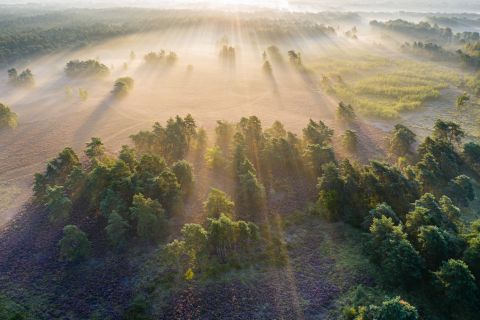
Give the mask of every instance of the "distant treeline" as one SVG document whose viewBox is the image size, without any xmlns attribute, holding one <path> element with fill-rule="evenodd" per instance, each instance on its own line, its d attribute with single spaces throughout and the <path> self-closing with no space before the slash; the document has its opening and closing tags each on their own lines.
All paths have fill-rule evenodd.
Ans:
<svg viewBox="0 0 480 320">
<path fill-rule="evenodd" d="M 229 30 L 232 17 L 227 13 L 203 12 L 190 11 L 130 9 L 113 9 L 85 10 L 80 9 L 43 13 L 39 15 L 32 12 L 30 16 L 23 14 L 0 14 L 0 66 L 5 66 L 17 60 L 54 52 L 61 50 L 81 47 L 123 35 L 159 30 L 164 30 L 174 27 L 187 27 L 205 23 L 214 24 L 220 30 Z M 265 38 L 293 38 L 297 32 L 310 37 L 335 35 L 335 29 L 324 24 L 332 19 L 320 14 L 308 14 L 300 20 L 291 15 L 276 14 L 267 18 L 257 14 L 242 14 L 238 19 L 242 29 L 248 32 L 255 30 L 256 37 Z M 355 21 L 357 16 L 349 14 L 339 14 L 335 16 L 342 20 Z"/>
<path fill-rule="evenodd" d="M 373 27 L 387 30 L 402 33 L 409 35 L 413 35 L 417 38 L 421 38 L 421 40 L 433 40 L 450 42 L 451 41 L 459 42 L 480 41 L 480 34 L 477 32 L 471 32 L 453 33 L 452 29 L 448 27 L 444 28 L 441 27 L 436 24 L 432 25 L 427 22 L 414 23 L 400 19 L 395 20 L 391 20 L 384 22 L 380 22 L 376 20 L 371 21 L 370 24 Z"/>
</svg>

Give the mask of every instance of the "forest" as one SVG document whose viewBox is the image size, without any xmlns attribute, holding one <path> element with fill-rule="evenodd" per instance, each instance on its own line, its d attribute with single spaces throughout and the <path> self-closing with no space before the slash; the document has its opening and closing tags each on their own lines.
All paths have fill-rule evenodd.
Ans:
<svg viewBox="0 0 480 320">
<path fill-rule="evenodd" d="M 291 3 L 272 8 L 238 0 L 226 10 L 213 0 L 201 4 L 160 4 L 156 7 L 111 7 L 99 4 L 75 7 L 46 4 L 0 5 L 0 320 L 45 319 L 119 319 L 124 320 L 189 319 L 477 320 L 480 306 L 480 50 L 479 14 L 432 11 L 316 11 L 314 2 Z"/>
</svg>

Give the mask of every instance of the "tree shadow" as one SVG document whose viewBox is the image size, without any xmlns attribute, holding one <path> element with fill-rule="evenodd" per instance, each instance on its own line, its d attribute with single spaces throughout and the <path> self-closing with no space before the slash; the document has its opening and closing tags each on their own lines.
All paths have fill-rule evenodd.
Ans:
<svg viewBox="0 0 480 320">
<path fill-rule="evenodd" d="M 74 137 L 74 141 L 81 142 L 86 142 L 91 136 L 96 126 L 106 115 L 110 109 L 110 107 L 120 100 L 113 95 L 108 94 L 75 132 Z"/>
</svg>

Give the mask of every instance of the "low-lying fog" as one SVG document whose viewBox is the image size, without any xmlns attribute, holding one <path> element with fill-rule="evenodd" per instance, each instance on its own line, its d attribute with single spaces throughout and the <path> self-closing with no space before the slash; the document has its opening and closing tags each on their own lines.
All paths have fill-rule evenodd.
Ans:
<svg viewBox="0 0 480 320">
<path fill-rule="evenodd" d="M 480 12 L 480 3 L 475 0 L 445 0 L 441 1 L 429 0 L 402 0 L 398 1 L 388 0 L 379 1 L 361 0 L 266 0 L 259 1 L 255 0 L 177 0 L 173 1 L 169 0 L 123 0 L 119 1 L 107 0 L 96 0 L 84 1 L 74 0 L 70 1 L 54 0 L 0 0 L 0 4 L 39 4 L 43 6 L 92 8 L 99 7 L 120 7 L 124 6 L 135 7 L 150 7 L 168 9 L 206 9 L 239 10 L 274 9 L 294 11 L 308 11 L 312 12 L 325 11 L 368 11 L 379 12 L 383 11 L 396 12 L 401 11 L 424 12 L 454 12 L 458 13 L 467 12 Z"/>
</svg>

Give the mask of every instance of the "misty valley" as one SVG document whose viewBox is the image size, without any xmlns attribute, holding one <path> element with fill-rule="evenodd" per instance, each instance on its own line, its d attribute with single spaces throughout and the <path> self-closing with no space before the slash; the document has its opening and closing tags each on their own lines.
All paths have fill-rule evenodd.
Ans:
<svg viewBox="0 0 480 320">
<path fill-rule="evenodd" d="M 237 1 L 109 3 L 95 0 L 90 4 L 24 3 L 0 4 L 0 319 L 284 319 L 409 320 L 478 319 L 480 303 L 480 8 L 467 1 L 459 12 L 453 4 L 387 4 L 339 2 L 338 7 L 323 7 L 311 1 Z"/>
</svg>

